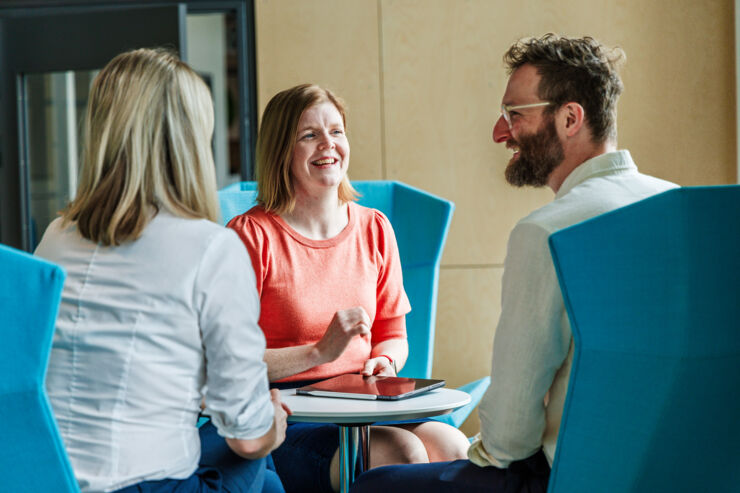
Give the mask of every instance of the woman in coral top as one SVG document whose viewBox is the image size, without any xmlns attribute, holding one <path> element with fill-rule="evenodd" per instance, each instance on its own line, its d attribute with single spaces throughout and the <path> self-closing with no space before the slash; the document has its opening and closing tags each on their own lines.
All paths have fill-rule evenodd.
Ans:
<svg viewBox="0 0 740 493">
<path fill-rule="evenodd" d="M 261 308 L 259 323 L 267 339 L 266 359 L 270 381 L 284 389 L 346 373 L 393 375 L 403 366 L 408 354 L 404 315 L 411 309 L 403 287 L 401 266 L 395 237 L 388 219 L 378 210 L 362 207 L 355 202 L 357 196 L 347 177 L 350 149 L 345 130 L 344 104 L 327 89 L 305 84 L 281 92 L 272 98 L 265 110 L 257 144 L 258 205 L 227 224 L 237 232 L 247 247 L 256 275 Z M 273 453 L 278 473 L 288 491 L 337 491 L 339 482 L 337 425 L 298 423 L 289 426 L 285 443 Z M 469 442 L 458 429 L 435 421 L 400 425 L 373 427 L 369 466 L 464 459 Z"/>
</svg>

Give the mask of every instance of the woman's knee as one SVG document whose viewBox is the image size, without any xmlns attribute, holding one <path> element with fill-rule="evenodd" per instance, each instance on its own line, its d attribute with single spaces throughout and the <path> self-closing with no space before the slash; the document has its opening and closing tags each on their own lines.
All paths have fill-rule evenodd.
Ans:
<svg viewBox="0 0 740 493">
<path fill-rule="evenodd" d="M 431 421 L 410 425 L 402 425 L 404 428 L 413 433 L 422 441 L 426 449 L 430 462 L 436 462 L 462 459 L 466 458 L 469 446 L 469 442 L 466 436 L 458 429 L 449 425 L 435 421 Z"/>
<path fill-rule="evenodd" d="M 401 428 L 381 426 L 371 428 L 370 467 L 376 467 L 391 464 L 402 464 L 425 463 L 430 461 L 424 444 L 419 437 L 408 431 Z"/>
</svg>

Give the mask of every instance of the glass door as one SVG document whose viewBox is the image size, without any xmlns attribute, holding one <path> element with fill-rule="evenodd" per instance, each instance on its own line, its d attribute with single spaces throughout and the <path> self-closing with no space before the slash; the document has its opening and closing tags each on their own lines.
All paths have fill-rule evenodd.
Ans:
<svg viewBox="0 0 740 493">
<path fill-rule="evenodd" d="M 160 0 L 155 7 L 145 0 L 4 0 L 0 5 L 0 242 L 32 252 L 49 223 L 75 194 L 80 147 L 80 123 L 85 113 L 89 87 L 97 71 L 117 54 L 133 48 L 163 46 L 172 48 L 201 75 L 211 89 L 214 101 L 215 125 L 213 144 L 217 181 L 219 189 L 235 181 L 253 178 L 254 142 L 256 138 L 256 108 L 253 0 L 192 0 L 185 2 Z"/>
<path fill-rule="evenodd" d="M 0 140 L 0 242 L 32 252 L 45 229 L 75 193 L 77 182 L 80 122 L 85 110 L 89 86 L 96 72 L 118 53 L 137 47 L 167 46 L 179 52 L 185 45 L 186 8 L 184 4 L 153 7 L 121 7 L 117 6 L 31 9 L 11 9 L 0 12 L 0 95 Z"/>
<path fill-rule="evenodd" d="M 85 112 L 90 84 L 97 72 L 84 70 L 25 75 L 25 105 L 28 167 L 30 233 L 30 246 L 34 249 L 44 230 L 74 196 L 77 186 L 77 175 L 79 159 L 81 122 Z"/>
</svg>

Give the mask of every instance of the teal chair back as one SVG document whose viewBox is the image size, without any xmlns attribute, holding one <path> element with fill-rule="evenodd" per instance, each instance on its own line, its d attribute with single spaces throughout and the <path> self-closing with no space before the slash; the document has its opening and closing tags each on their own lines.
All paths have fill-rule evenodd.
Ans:
<svg viewBox="0 0 740 493">
<path fill-rule="evenodd" d="M 224 226 L 234 217 L 247 211 L 257 204 L 256 199 L 257 195 L 256 182 L 252 181 L 236 182 L 222 189 L 218 192 L 222 223 Z"/>
<path fill-rule="evenodd" d="M 431 376 L 433 357 L 433 351 L 439 269 L 443 249 L 454 209 L 453 203 L 402 183 L 393 181 L 356 181 L 351 183 L 361 196 L 358 202 L 364 206 L 377 209 L 385 214 L 393 226 L 397 238 L 404 278 L 404 286 L 410 301 L 412 308 L 406 319 L 410 351 L 409 357 L 400 375 L 427 378 Z M 256 182 L 241 182 L 221 190 L 219 194 L 223 223 L 227 223 L 231 218 L 248 210 L 256 204 Z"/>
<path fill-rule="evenodd" d="M 575 353 L 549 488 L 549 493 L 687 492 L 710 491 L 715 493 L 740 491 L 740 295 L 740 186 L 683 188 L 672 190 L 551 234 L 550 246 L 574 337 Z"/>
<path fill-rule="evenodd" d="M 46 394 L 44 381 L 65 275 L 60 267 L 15 249 L 0 245 L 0 354 L 0 421 L 2 425 L 0 444 L 0 491 L 42 493 L 48 492 L 63 493 L 79 491 Z"/>
</svg>

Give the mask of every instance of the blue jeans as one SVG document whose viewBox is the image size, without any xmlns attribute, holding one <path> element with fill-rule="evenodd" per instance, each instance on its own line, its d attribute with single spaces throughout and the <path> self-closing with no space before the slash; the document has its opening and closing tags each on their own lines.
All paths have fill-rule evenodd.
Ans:
<svg viewBox="0 0 740 493">
<path fill-rule="evenodd" d="M 545 455 L 541 451 L 528 458 L 513 463 L 506 469 L 500 469 L 492 466 L 480 467 L 467 460 L 423 464 L 395 465 L 372 469 L 361 474 L 350 489 L 350 493 L 372 493 L 388 491 L 439 493 L 546 493 L 548 486 L 550 468 Z"/>
<path fill-rule="evenodd" d="M 142 482 L 117 491 L 116 493 L 276 493 L 285 493 L 282 485 L 275 471 L 271 457 L 255 460 L 246 460 L 235 454 L 228 446 L 224 438 L 219 435 L 210 421 L 199 429 L 201 444 L 201 458 L 199 467 L 191 477 L 182 480 L 170 479 Z"/>
<path fill-rule="evenodd" d="M 292 423 L 288 425 L 285 442 L 273 452 L 272 456 L 275 462 L 276 470 L 285 488 L 288 493 L 331 493 L 330 472 L 331 459 L 339 447 L 339 427 L 334 424 L 302 423 Z"/>
</svg>

